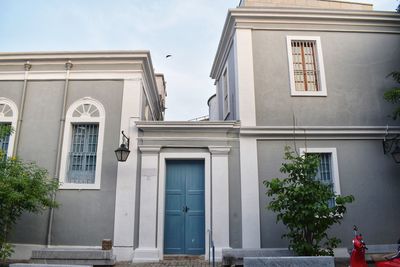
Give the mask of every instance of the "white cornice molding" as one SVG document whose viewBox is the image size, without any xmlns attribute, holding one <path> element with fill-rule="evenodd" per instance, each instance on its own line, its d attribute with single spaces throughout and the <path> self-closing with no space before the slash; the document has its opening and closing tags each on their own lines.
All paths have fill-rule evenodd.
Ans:
<svg viewBox="0 0 400 267">
<path fill-rule="evenodd" d="M 192 129 L 205 130 L 209 129 L 218 130 L 218 129 L 223 130 L 239 129 L 240 123 L 233 121 L 218 121 L 200 122 L 178 121 L 169 121 L 155 122 L 143 121 L 139 121 L 135 124 L 140 130 L 147 131 L 154 131 L 177 130 L 188 130 Z"/>
<path fill-rule="evenodd" d="M 261 126 L 263 127 L 242 127 L 240 130 L 240 136 L 250 136 L 258 139 L 275 140 L 289 140 L 294 138 L 307 139 L 319 139 L 323 140 L 330 139 L 339 139 L 343 140 L 350 139 L 383 139 L 387 133 L 390 135 L 400 134 L 400 126 L 391 126 L 387 128 L 386 126 L 298 126 L 294 128 L 290 126 L 271 126 L 267 127 Z"/>
<path fill-rule="evenodd" d="M 159 153 L 162 147 L 163 146 L 151 145 L 139 145 L 138 147 L 141 152 L 144 153 L 151 154 L 155 154 Z"/>
<path fill-rule="evenodd" d="M 208 148 L 211 154 L 216 155 L 225 155 L 229 154 L 230 150 L 231 150 L 231 146 L 208 146 Z"/>
<path fill-rule="evenodd" d="M 141 79 L 143 71 L 139 70 L 81 70 L 77 71 L 70 71 L 69 80 L 84 80 L 88 79 L 105 80 L 116 79 L 123 80 L 127 79 L 130 80 L 134 80 Z M 28 81 L 31 80 L 65 80 L 66 76 L 66 71 L 29 71 Z M 0 73 L 0 80 L 25 80 L 25 71 L 4 71 Z"/>
<path fill-rule="evenodd" d="M 141 59 L 150 57 L 150 52 L 146 50 L 126 51 L 123 50 L 119 51 L 65 51 L 31 52 L 0 52 L 0 61 L 37 60 L 57 60 L 61 61 L 77 59 L 103 60 L 105 59 L 109 60 L 112 59 L 116 60 L 127 59 Z"/>
<path fill-rule="evenodd" d="M 315 26 L 318 25 L 318 31 L 328 31 L 370 33 L 383 33 L 400 34 L 400 15 L 394 12 L 366 11 L 342 10 L 305 9 L 297 8 L 237 8 L 229 10 L 224 26 L 210 75 L 214 79 L 218 79 L 226 59 L 226 52 L 229 48 L 233 36 L 236 28 L 244 28 L 274 30 L 278 30 L 313 31 Z M 290 25 L 282 28 L 277 25 Z M 301 26 L 300 29 L 295 26 Z M 328 28 L 334 26 L 336 28 Z"/>
</svg>

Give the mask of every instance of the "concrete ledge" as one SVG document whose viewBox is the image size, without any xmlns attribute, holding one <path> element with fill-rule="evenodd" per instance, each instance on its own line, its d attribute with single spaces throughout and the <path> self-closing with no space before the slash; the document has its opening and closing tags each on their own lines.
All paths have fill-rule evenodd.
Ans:
<svg viewBox="0 0 400 267">
<path fill-rule="evenodd" d="M 279 267 L 283 266 L 288 267 L 334 267 L 334 257 L 323 257 L 317 256 L 319 257 L 244 257 L 244 267 L 248 266 L 249 267 Z"/>
<path fill-rule="evenodd" d="M 36 250 L 32 251 L 31 259 L 111 259 L 113 256 L 112 250 L 87 249 L 63 249 L 45 248 L 47 249 Z"/>
<path fill-rule="evenodd" d="M 115 257 L 113 254 L 112 250 L 88 249 L 75 249 L 53 248 L 45 248 L 47 249 L 36 250 L 32 251 L 31 262 L 39 264 L 44 264 L 81 265 L 115 265 Z"/>
<path fill-rule="evenodd" d="M 277 257 L 294 256 L 293 251 L 290 251 L 286 248 L 279 248 L 275 249 L 269 248 L 264 249 L 222 249 L 222 265 L 224 266 L 239 265 L 243 265 L 243 257 Z"/>
<path fill-rule="evenodd" d="M 158 262 L 160 259 L 160 257 L 158 249 L 147 249 L 139 248 L 134 251 L 133 263 L 134 262 Z"/>
<path fill-rule="evenodd" d="M 41 264 L 23 263 L 16 263 L 14 264 L 10 264 L 10 267 L 92 267 L 92 265 L 74 265 L 68 264 L 70 265 L 51 264 Z"/>
</svg>

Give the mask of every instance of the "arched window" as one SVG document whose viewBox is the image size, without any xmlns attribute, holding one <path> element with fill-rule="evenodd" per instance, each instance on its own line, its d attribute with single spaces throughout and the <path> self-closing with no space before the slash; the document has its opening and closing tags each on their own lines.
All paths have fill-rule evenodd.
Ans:
<svg viewBox="0 0 400 267">
<path fill-rule="evenodd" d="M 15 131 L 17 126 L 18 112 L 18 110 L 16 104 L 12 101 L 6 98 L 0 97 L 0 124 L 3 125 L 10 125 L 14 130 Z M 10 136 L 7 136 L 1 139 L 0 140 L 0 147 L 4 152 L 5 150 L 8 157 L 12 156 L 13 152 L 15 136 L 15 134 L 11 134 Z"/>
<path fill-rule="evenodd" d="M 60 170 L 60 175 L 61 189 L 100 189 L 102 155 L 104 135 L 105 112 L 101 103 L 89 97 L 86 97 L 73 103 L 69 108 L 66 115 Z"/>
</svg>

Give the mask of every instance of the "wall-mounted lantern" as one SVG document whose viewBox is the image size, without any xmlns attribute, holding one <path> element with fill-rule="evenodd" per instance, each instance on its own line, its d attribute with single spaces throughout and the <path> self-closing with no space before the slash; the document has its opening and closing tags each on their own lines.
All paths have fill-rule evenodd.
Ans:
<svg viewBox="0 0 400 267">
<path fill-rule="evenodd" d="M 129 144 L 130 140 L 124 133 L 124 131 L 122 131 L 122 143 L 119 148 L 116 149 L 115 152 L 117 159 L 120 162 L 124 162 L 126 161 L 128 157 L 130 152 L 129 148 Z"/>
<path fill-rule="evenodd" d="M 391 153 L 392 156 L 396 163 L 400 163 L 400 135 L 396 135 L 395 137 L 390 139 L 386 139 L 386 135 L 383 141 L 383 146 L 384 154 Z M 394 150 L 393 148 L 394 146 Z"/>
</svg>

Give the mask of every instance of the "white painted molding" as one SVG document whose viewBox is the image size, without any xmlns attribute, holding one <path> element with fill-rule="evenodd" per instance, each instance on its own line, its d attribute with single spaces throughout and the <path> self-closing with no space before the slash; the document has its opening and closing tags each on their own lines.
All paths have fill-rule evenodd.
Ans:
<svg viewBox="0 0 400 267">
<path fill-rule="evenodd" d="M 257 146 L 257 139 L 250 137 L 240 137 L 240 164 L 241 186 L 242 224 L 242 248 L 260 248 L 261 246 L 260 210 L 259 189 L 258 161 Z"/>
<path fill-rule="evenodd" d="M 226 129 L 239 128 L 240 123 L 236 121 L 209 121 L 205 122 L 197 121 L 139 121 L 135 123 L 139 129 L 145 130 L 154 129 L 165 130 L 166 128 L 171 129 L 197 128 L 206 129 Z"/>
<path fill-rule="evenodd" d="M 203 134 L 199 132 L 199 135 L 203 135 L 203 136 L 204 137 L 199 136 L 193 137 L 182 136 L 168 137 L 163 136 L 155 137 L 154 136 L 150 137 L 142 136 L 143 137 L 138 137 L 139 140 L 148 141 L 184 141 L 182 140 L 189 141 L 237 141 L 240 139 L 237 137 L 207 137 Z"/>
<path fill-rule="evenodd" d="M 210 151 L 212 155 L 225 155 L 229 154 L 230 150 L 231 150 L 231 146 L 208 146 L 209 150 Z"/>
<path fill-rule="evenodd" d="M 0 104 L 4 105 L 10 109 L 12 113 L 12 116 L 7 116 L 7 114 L 3 114 L 3 110 L 0 110 L 0 123 L 10 123 L 14 131 L 10 136 L 9 138 L 9 142 L 7 152 L 7 156 L 10 157 L 14 154 L 13 153 L 15 145 L 15 133 L 17 125 L 18 117 L 18 110 L 17 105 L 11 100 L 7 98 L 1 97 L 0 98 Z"/>
<path fill-rule="evenodd" d="M 336 148 L 331 148 L 321 147 L 315 148 L 317 147 L 308 147 L 306 148 L 299 148 L 300 155 L 304 155 L 307 153 L 330 153 L 331 155 L 331 162 L 333 185 L 333 189 L 335 193 L 335 194 L 339 195 L 341 194 L 339 174 L 338 160 L 337 156 L 337 152 Z"/>
<path fill-rule="evenodd" d="M 140 119 L 140 106 L 141 98 L 139 98 L 142 90 L 140 80 L 124 80 L 123 94 L 121 108 L 120 132 L 124 131 L 130 139 L 130 154 L 126 162 L 119 162 L 117 170 L 114 223 L 114 242 L 115 252 L 118 259 L 129 261 L 133 259 L 135 234 L 135 225 L 137 224 L 136 211 L 136 193 L 138 162 L 138 151 L 137 147 L 138 139 L 138 130 L 134 122 Z M 122 141 L 122 136 L 120 135 L 119 145 Z"/>
<path fill-rule="evenodd" d="M 236 37 L 237 65 L 237 80 L 238 94 L 236 97 L 240 98 L 239 105 L 239 114 L 241 125 L 246 126 L 256 126 L 256 118 L 255 95 L 253 54 L 252 35 L 252 31 L 245 29 L 236 29 Z"/>
<path fill-rule="evenodd" d="M 323 96 L 327 96 L 327 89 L 326 82 L 324 65 L 322 49 L 321 40 L 320 36 L 286 36 L 287 46 L 287 52 L 289 71 L 291 96 L 317 96 L 315 97 Z M 294 69 L 292 51 L 292 44 L 290 43 L 294 40 L 305 41 L 315 41 L 317 53 L 315 55 L 317 63 L 313 65 L 317 65 L 317 82 L 319 91 L 297 91 L 295 88 Z"/>
<path fill-rule="evenodd" d="M 240 130 L 240 136 L 251 136 L 258 139 L 271 140 L 288 140 L 293 139 L 294 136 L 300 139 L 320 140 L 333 139 L 338 140 L 379 139 L 383 139 L 386 133 L 386 126 L 296 126 L 294 129 L 293 126 L 260 126 L 258 127 L 242 127 Z M 400 126 L 389 126 L 388 129 L 389 134 L 400 134 Z"/>
<path fill-rule="evenodd" d="M 105 110 L 102 104 L 98 101 L 90 97 L 84 97 L 71 104 L 67 111 L 64 129 L 63 143 L 61 157 L 60 171 L 59 175 L 61 184 L 59 189 L 100 189 L 101 183 L 102 160 L 104 140 L 105 118 Z M 95 183 L 91 184 L 67 183 L 68 155 L 70 151 L 72 139 L 72 125 L 75 123 L 98 123 L 98 134 L 96 158 Z M 84 113 L 79 117 L 74 116 L 74 112 L 81 106 L 88 104 L 93 106 L 97 109 L 99 116 L 92 116 L 88 113 Z"/>
<path fill-rule="evenodd" d="M 148 154 L 152 154 L 160 152 L 161 148 L 161 146 L 151 145 L 140 145 L 138 146 L 140 151 L 144 154 L 144 153 Z"/>
<path fill-rule="evenodd" d="M 129 79 L 132 80 L 138 80 L 142 78 L 143 71 L 139 71 L 115 70 L 98 71 L 92 70 L 83 70 L 81 71 L 70 71 L 69 80 L 108 80 L 112 79 L 125 80 Z M 66 71 L 34 71 L 30 70 L 28 80 L 65 80 Z M 0 74 L 0 80 L 25 80 L 25 71 L 2 71 Z"/>
</svg>

